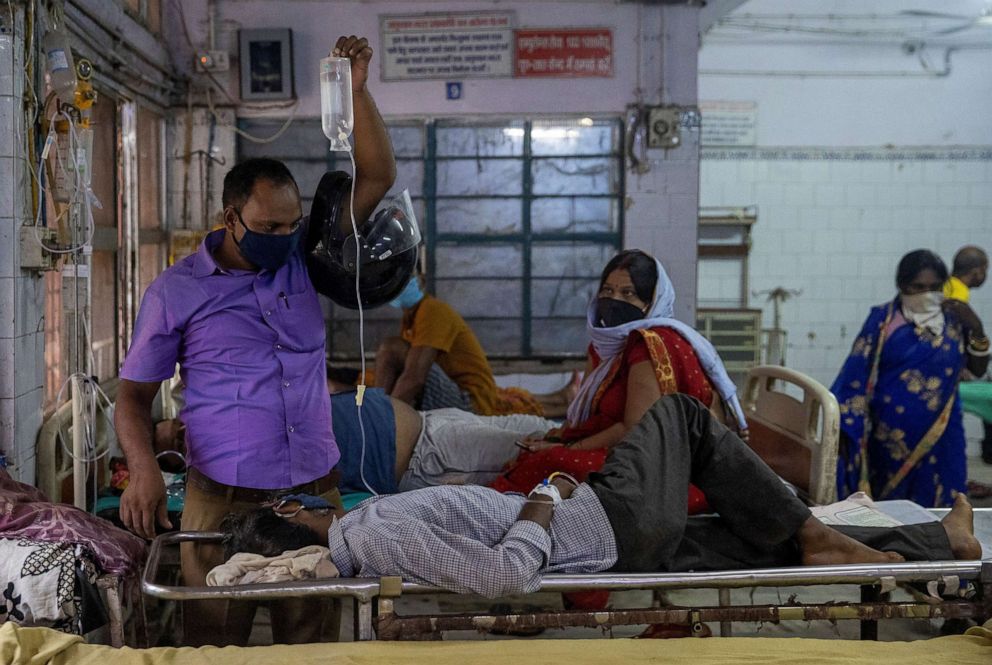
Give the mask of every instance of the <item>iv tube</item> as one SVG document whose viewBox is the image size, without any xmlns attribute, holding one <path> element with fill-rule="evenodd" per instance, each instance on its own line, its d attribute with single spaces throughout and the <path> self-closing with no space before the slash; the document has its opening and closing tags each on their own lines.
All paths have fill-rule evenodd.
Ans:
<svg viewBox="0 0 992 665">
<path fill-rule="evenodd" d="M 351 73 L 351 62 L 348 58 L 329 56 L 320 60 L 320 76 L 322 127 L 325 136 L 330 140 L 330 151 L 350 151 L 348 139 L 353 130 L 354 122 Z"/>
<path fill-rule="evenodd" d="M 320 74 L 322 125 L 323 132 L 330 142 L 330 151 L 347 152 L 352 169 L 352 178 L 349 209 L 353 234 L 357 244 L 361 239 L 354 216 L 354 190 L 357 174 L 354 156 L 348 138 L 352 133 L 354 124 L 351 62 L 348 58 L 329 56 L 320 60 Z M 355 285 L 359 316 L 359 339 L 361 363 L 361 380 L 356 392 L 356 406 L 362 444 L 359 465 L 359 472 L 362 483 L 371 494 L 378 495 L 365 478 L 364 471 L 367 442 L 362 410 L 365 388 L 365 374 L 364 315 L 360 291 L 360 261 L 356 261 Z"/>
</svg>

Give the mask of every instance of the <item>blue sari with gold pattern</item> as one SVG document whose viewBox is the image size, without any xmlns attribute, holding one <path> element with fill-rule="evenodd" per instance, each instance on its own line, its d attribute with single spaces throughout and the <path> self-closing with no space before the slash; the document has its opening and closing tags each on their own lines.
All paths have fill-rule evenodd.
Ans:
<svg viewBox="0 0 992 665">
<path fill-rule="evenodd" d="M 837 474 L 838 498 L 844 498 L 856 491 L 865 491 L 876 499 L 907 499 L 928 507 L 951 506 L 957 493 L 966 491 L 965 438 L 960 405 L 956 399 L 959 376 L 966 360 L 961 324 L 947 315 L 942 333 L 937 336 L 908 322 L 886 332 L 900 302 L 897 298 L 892 302 L 872 309 L 831 389 L 840 406 L 841 432 Z"/>
</svg>

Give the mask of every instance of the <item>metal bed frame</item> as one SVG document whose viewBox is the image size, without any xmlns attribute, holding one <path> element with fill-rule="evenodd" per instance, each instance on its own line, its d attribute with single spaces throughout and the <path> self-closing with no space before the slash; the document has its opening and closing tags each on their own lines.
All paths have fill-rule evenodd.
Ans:
<svg viewBox="0 0 992 665">
<path fill-rule="evenodd" d="M 719 603 L 714 606 L 649 608 L 593 611 L 578 610 L 512 614 L 474 613 L 470 614 L 401 616 L 395 612 L 394 600 L 404 594 L 444 594 L 449 592 L 436 587 L 407 582 L 395 577 L 334 579 L 227 587 L 191 587 L 163 585 L 157 581 L 163 548 L 183 542 L 218 542 L 223 536 L 218 532 L 175 532 L 159 536 L 153 543 L 142 583 L 144 593 L 167 600 L 221 599 L 262 601 L 295 597 L 324 597 L 353 600 L 354 608 L 354 640 L 395 640 L 432 638 L 447 630 L 510 630 L 538 627 L 596 627 L 606 629 L 614 626 L 659 623 L 687 624 L 698 635 L 704 622 L 719 622 L 721 635 L 730 636 L 732 622 L 811 620 L 860 620 L 862 640 L 877 638 L 877 620 L 895 618 L 973 618 L 980 621 L 992 616 L 992 561 L 946 561 L 869 565 L 818 566 L 693 573 L 545 575 L 539 591 L 560 592 L 600 589 L 616 591 L 635 590 L 716 589 Z M 861 601 L 803 604 L 791 600 L 781 605 L 732 605 L 729 590 L 737 588 L 800 586 L 857 584 L 861 589 Z M 883 600 L 881 595 L 899 584 L 941 581 L 952 595 L 961 581 L 973 583 L 969 597 L 935 598 L 895 602 Z M 992 520 L 992 509 L 975 509 L 987 513 Z"/>
<path fill-rule="evenodd" d="M 163 548 L 185 541 L 214 542 L 222 537 L 216 532 L 178 532 L 159 536 L 153 543 L 142 583 L 144 593 L 169 600 L 218 599 L 268 600 L 289 597 L 320 596 L 354 601 L 354 639 L 419 639 L 435 637 L 445 630 L 511 630 L 540 627 L 601 627 L 658 623 L 689 625 L 698 635 L 704 622 L 719 622 L 721 635 L 730 635 L 733 621 L 860 620 L 862 638 L 873 639 L 877 636 L 877 620 L 889 618 L 979 618 L 992 616 L 992 560 L 782 568 L 717 572 L 641 574 L 544 575 L 540 592 L 565 592 L 595 589 L 653 591 L 655 596 L 668 589 L 716 589 L 718 605 L 695 607 L 652 607 L 636 609 L 591 611 L 578 610 L 512 614 L 475 613 L 471 614 L 404 616 L 397 614 L 394 599 L 405 594 L 445 594 L 443 589 L 405 582 L 398 578 L 354 578 L 231 587 L 189 587 L 160 585 L 157 572 Z M 751 370 L 741 398 L 752 430 L 750 446 L 782 477 L 792 483 L 803 497 L 815 504 L 835 501 L 835 473 L 839 431 L 839 413 L 836 400 L 824 386 L 799 372 L 776 366 L 758 366 Z M 861 589 L 860 601 L 801 604 L 792 600 L 780 605 L 732 606 L 730 590 L 736 588 L 802 586 L 811 585 L 858 585 Z M 951 599 L 929 598 L 908 602 L 887 602 L 882 595 L 897 584 L 942 581 L 953 593 L 961 579 L 975 586 L 971 597 Z M 992 509 L 975 509 L 976 520 L 986 543 L 992 545 Z"/>
</svg>

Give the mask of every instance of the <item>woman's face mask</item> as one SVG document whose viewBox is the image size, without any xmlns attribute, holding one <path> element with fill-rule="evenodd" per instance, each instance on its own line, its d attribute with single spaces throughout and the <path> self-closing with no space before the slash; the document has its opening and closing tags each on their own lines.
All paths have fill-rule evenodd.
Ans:
<svg viewBox="0 0 992 665">
<path fill-rule="evenodd" d="M 645 314 L 643 310 L 625 301 L 607 297 L 601 297 L 597 300 L 595 321 L 596 327 L 611 328 L 643 318 Z"/>
<path fill-rule="evenodd" d="M 287 262 L 292 254 L 296 249 L 303 232 L 302 218 L 294 223 L 296 228 L 287 234 L 269 234 L 256 232 L 248 228 L 241 216 L 240 212 L 234 210 L 244 230 L 244 234 L 239 242 L 235 237 L 235 242 L 241 254 L 247 261 L 260 268 L 275 271 Z"/>
<path fill-rule="evenodd" d="M 909 313 L 925 316 L 933 316 L 941 311 L 944 295 L 942 291 L 926 291 L 909 295 L 901 294 L 901 300 L 903 308 Z"/>
<path fill-rule="evenodd" d="M 408 309 L 413 307 L 422 300 L 424 295 L 420 287 L 419 281 L 417 277 L 412 277 L 405 287 L 396 298 L 389 302 L 389 306 L 402 309 Z"/>
</svg>

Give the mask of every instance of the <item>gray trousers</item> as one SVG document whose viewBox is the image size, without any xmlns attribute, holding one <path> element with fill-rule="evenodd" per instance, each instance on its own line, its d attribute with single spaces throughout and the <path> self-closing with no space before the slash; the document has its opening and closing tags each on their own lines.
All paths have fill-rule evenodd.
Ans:
<svg viewBox="0 0 992 665">
<path fill-rule="evenodd" d="M 406 472 L 401 478 L 398 488 L 400 492 L 443 484 L 470 484 L 487 485 L 498 477 L 506 464 L 516 458 L 520 450 L 514 443 L 529 435 L 543 436 L 550 429 L 557 426 L 556 422 L 532 415 L 516 414 L 505 416 L 481 416 L 456 408 L 448 408 L 422 412 L 423 425 Z"/>
<path fill-rule="evenodd" d="M 588 482 L 602 503 L 614 531 L 619 558 L 612 570 L 623 572 L 643 572 L 738 569 L 798 565 L 800 554 L 794 536 L 812 513 L 741 439 L 713 418 L 707 408 L 695 399 L 679 394 L 662 397 L 611 453 L 601 471 L 590 475 Z M 944 528 L 937 522 L 892 528 L 833 527 L 875 549 L 894 551 L 911 560 L 949 560 L 954 558 Z M 688 485 L 690 481 L 701 489 L 719 517 L 687 517 Z"/>
</svg>

